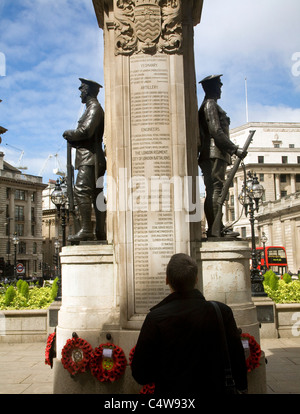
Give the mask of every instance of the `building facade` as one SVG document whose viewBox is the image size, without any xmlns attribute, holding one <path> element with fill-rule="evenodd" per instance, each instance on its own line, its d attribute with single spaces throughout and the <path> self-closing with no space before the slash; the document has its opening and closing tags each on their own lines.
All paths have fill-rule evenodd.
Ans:
<svg viewBox="0 0 300 414">
<path fill-rule="evenodd" d="M 42 192 L 45 187 L 40 177 L 24 174 L 19 170 L 4 161 L 4 153 L 0 152 L 0 254 L 1 262 L 7 265 L 15 265 L 15 257 L 19 268 L 18 276 L 22 276 L 26 278 L 41 277 L 42 273 Z M 18 244 L 14 244 L 12 238 L 16 234 L 18 238 Z M 5 272 L 9 267 L 2 269 L 1 277 L 6 276 Z"/>
<path fill-rule="evenodd" d="M 288 262 L 288 269 L 295 274 L 300 267 L 300 251 L 297 247 L 300 241 L 300 204 L 299 200 L 300 190 L 300 123 L 268 123 L 249 123 L 231 130 L 231 140 L 242 148 L 250 130 L 256 130 L 253 140 L 248 150 L 248 154 L 244 161 L 245 171 L 255 172 L 260 183 L 264 188 L 264 192 L 256 221 L 257 227 L 256 236 L 258 245 L 262 246 L 261 239 L 263 231 L 268 239 L 267 245 L 280 245 L 286 247 Z M 249 218 L 245 217 L 242 206 L 239 202 L 239 194 L 241 193 L 244 180 L 244 169 L 240 166 L 230 190 L 224 213 L 227 223 L 234 223 L 234 230 L 238 231 L 242 238 L 251 239 L 251 232 Z"/>
</svg>

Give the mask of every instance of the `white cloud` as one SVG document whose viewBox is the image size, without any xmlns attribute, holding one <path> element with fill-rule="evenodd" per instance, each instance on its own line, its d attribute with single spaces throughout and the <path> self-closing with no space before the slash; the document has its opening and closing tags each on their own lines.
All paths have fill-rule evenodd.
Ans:
<svg viewBox="0 0 300 414">
<path fill-rule="evenodd" d="M 0 50 L 5 52 L 7 59 L 7 76 L 1 79 L 2 85 L 1 98 L 3 102 L 1 108 L 1 124 L 8 129 L 3 141 L 22 149 L 29 168 L 28 173 L 37 175 L 49 154 L 53 154 L 64 141 L 62 137 L 64 130 L 76 127 L 78 110 L 81 106 L 78 88 L 80 84 L 78 77 L 87 77 L 103 83 L 101 32 L 98 28 L 92 2 L 88 0 L 77 2 L 66 0 L 55 2 L 51 0 L 15 0 L 14 5 L 7 0 L 5 6 L 17 7 L 14 13 L 1 19 L 1 29 Z M 54 160 L 50 159 L 45 170 L 45 177 L 52 172 Z M 2 145 L 0 149 L 7 153 L 5 159 L 15 165 L 14 156 L 11 161 L 6 146 Z M 99 94 L 99 100 L 103 103 L 103 95 Z"/>
<path fill-rule="evenodd" d="M 259 116 L 261 120 L 284 121 L 284 116 L 295 122 L 299 121 L 298 115 L 300 84 L 300 78 L 292 75 L 292 56 L 299 49 L 300 27 L 298 21 L 300 13 L 300 3 L 296 0 L 277 1 L 267 0 L 226 0 L 211 0 L 204 2 L 202 21 L 195 29 L 195 56 L 197 77 L 198 81 L 209 74 L 218 73 L 223 73 L 223 94 L 220 103 L 228 113 L 232 120 L 232 126 L 234 127 L 246 122 L 245 105 L 245 76 L 248 81 L 249 114 L 253 112 L 253 117 Z M 199 85 L 198 90 L 199 103 L 203 98 L 203 91 Z"/>
</svg>

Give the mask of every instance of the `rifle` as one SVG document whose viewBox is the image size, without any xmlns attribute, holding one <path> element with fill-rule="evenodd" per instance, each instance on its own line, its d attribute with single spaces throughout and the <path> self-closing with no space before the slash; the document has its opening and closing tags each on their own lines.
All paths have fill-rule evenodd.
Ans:
<svg viewBox="0 0 300 414">
<path fill-rule="evenodd" d="M 225 200 L 227 196 L 228 191 L 238 168 L 242 159 L 238 157 L 237 158 L 225 182 L 220 196 L 217 201 L 218 206 L 218 210 L 212 226 L 212 230 L 211 232 L 212 236 L 217 237 L 221 237 L 221 231 L 222 215 L 223 215 L 222 211 L 222 207 Z M 243 147 L 243 152 L 247 151 L 250 144 L 256 131 L 255 130 L 249 131 L 249 135 Z"/>
<path fill-rule="evenodd" d="M 72 147 L 70 143 L 71 142 L 67 142 L 67 188 L 69 203 L 69 212 L 72 214 L 75 231 L 76 234 L 80 229 L 81 228 L 80 223 L 75 211 L 74 198 L 73 188 L 74 180 L 74 168 L 72 164 Z"/>
</svg>

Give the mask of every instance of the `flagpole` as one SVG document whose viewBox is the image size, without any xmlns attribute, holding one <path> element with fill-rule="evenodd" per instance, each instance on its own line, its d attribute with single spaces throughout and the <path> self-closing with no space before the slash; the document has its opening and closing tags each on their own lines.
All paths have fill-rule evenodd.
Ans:
<svg viewBox="0 0 300 414">
<path fill-rule="evenodd" d="M 247 79 L 245 76 L 245 89 L 246 105 L 246 120 L 247 124 L 249 122 L 248 107 L 248 100 L 247 85 Z"/>
</svg>

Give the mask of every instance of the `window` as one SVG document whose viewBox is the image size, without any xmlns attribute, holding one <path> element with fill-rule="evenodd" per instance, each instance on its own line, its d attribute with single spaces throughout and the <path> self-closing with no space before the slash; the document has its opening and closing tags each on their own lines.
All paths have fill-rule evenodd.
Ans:
<svg viewBox="0 0 300 414">
<path fill-rule="evenodd" d="M 280 148 L 280 144 L 278 143 L 274 143 L 274 148 Z"/>
<path fill-rule="evenodd" d="M 246 227 L 241 227 L 241 236 L 242 238 L 246 238 L 247 234 L 246 229 Z"/>
<path fill-rule="evenodd" d="M 9 241 L 7 241 L 6 246 L 6 254 L 10 254 L 11 244 L 11 242 Z"/>
<path fill-rule="evenodd" d="M 26 254 L 26 243 L 22 241 L 20 241 L 18 247 L 19 247 L 18 249 L 18 253 L 21 254 Z"/>
<path fill-rule="evenodd" d="M 37 254 L 37 243 L 35 242 L 33 242 L 33 254 Z"/>
<path fill-rule="evenodd" d="M 288 157 L 286 156 L 282 156 L 282 162 L 283 164 L 287 164 L 288 162 Z"/>
<path fill-rule="evenodd" d="M 35 208 L 33 207 L 31 207 L 31 221 L 34 222 L 35 222 Z"/>
<path fill-rule="evenodd" d="M 289 144 L 289 148 L 295 148 L 295 145 L 293 144 Z"/>
<path fill-rule="evenodd" d="M 18 221 L 24 221 L 24 207 L 22 206 L 15 206 L 15 220 Z"/>
<path fill-rule="evenodd" d="M 35 226 L 33 223 L 31 226 L 31 235 L 34 236 L 35 236 Z"/>
<path fill-rule="evenodd" d="M 10 188 L 6 188 L 6 198 L 9 199 L 10 198 L 10 194 L 11 190 Z"/>
<path fill-rule="evenodd" d="M 258 162 L 259 164 L 263 164 L 264 162 L 264 156 L 258 156 Z"/>
<path fill-rule="evenodd" d="M 15 190 L 15 199 L 18 200 L 25 200 L 25 191 L 23 190 L 17 190 L 19 189 Z"/>
<path fill-rule="evenodd" d="M 300 183 L 300 174 L 296 174 L 296 183 Z"/>
<path fill-rule="evenodd" d="M 287 196 L 287 191 L 283 190 L 281 192 L 281 198 L 283 198 L 283 197 Z"/>
<path fill-rule="evenodd" d="M 264 175 L 265 174 L 261 173 L 259 175 L 259 180 L 260 182 L 264 182 Z"/>
<path fill-rule="evenodd" d="M 286 183 L 287 181 L 287 175 L 285 174 L 280 174 L 280 182 L 282 183 Z"/>
<path fill-rule="evenodd" d="M 29 197 L 31 197 L 31 201 L 34 202 L 35 202 L 35 192 L 30 194 L 32 195 Z"/>
<path fill-rule="evenodd" d="M 297 163 L 300 164 L 300 156 L 297 156 Z"/>
<path fill-rule="evenodd" d="M 24 236 L 24 224 L 16 223 L 15 226 L 15 232 L 16 232 L 18 236 Z"/>
</svg>

